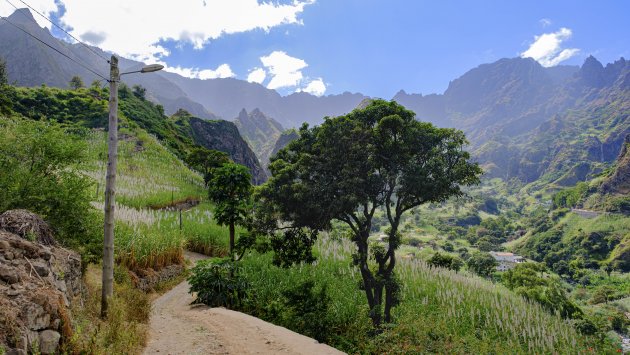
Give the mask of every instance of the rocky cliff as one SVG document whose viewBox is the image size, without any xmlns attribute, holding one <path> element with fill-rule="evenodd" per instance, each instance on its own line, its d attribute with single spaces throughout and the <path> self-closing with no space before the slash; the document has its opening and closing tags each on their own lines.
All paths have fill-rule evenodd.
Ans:
<svg viewBox="0 0 630 355">
<path fill-rule="evenodd" d="M 7 353 L 20 354 L 34 353 L 51 354 L 58 352 L 60 343 L 68 340 L 72 335 L 71 321 L 69 307 L 71 303 L 81 293 L 81 259 L 77 253 L 55 246 L 54 239 L 50 239 L 50 235 L 43 236 L 40 231 L 45 229 L 46 224 L 37 216 L 27 211 L 13 210 L 0 215 L 0 349 L 6 349 Z M 43 244 L 39 241 L 47 241 L 49 245 Z"/>
<path fill-rule="evenodd" d="M 248 145 L 241 136 L 235 124 L 231 122 L 220 120 L 209 121 L 193 117 L 187 118 L 190 129 L 190 133 L 195 143 L 204 147 L 210 149 L 226 152 L 234 162 L 247 166 L 251 172 L 254 184 L 260 184 L 266 181 L 267 177 L 256 156 Z"/>
<path fill-rule="evenodd" d="M 630 134 L 626 136 L 624 143 L 617 161 L 617 165 L 614 172 L 601 186 L 601 190 L 606 193 L 626 194 L 630 194 Z"/>
</svg>

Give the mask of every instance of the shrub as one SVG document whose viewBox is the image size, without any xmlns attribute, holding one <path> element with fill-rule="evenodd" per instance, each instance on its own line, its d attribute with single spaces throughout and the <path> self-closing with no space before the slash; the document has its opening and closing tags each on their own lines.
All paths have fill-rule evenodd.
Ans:
<svg viewBox="0 0 630 355">
<path fill-rule="evenodd" d="M 197 262 L 197 264 L 192 270 L 192 274 L 188 280 L 191 286 L 190 293 L 197 292 L 195 303 L 202 303 L 214 307 L 224 307 L 232 309 L 238 308 L 242 304 L 248 288 L 248 284 L 240 274 L 240 268 L 238 263 L 232 261 L 228 258 L 216 258 Z"/>
<path fill-rule="evenodd" d="M 27 209 L 40 215 L 54 227 L 56 238 L 66 245 L 75 246 L 88 244 L 98 237 L 98 219 L 94 214 L 90 204 L 89 189 L 92 184 L 91 180 L 78 171 L 79 164 L 85 163 L 87 146 L 84 140 L 53 122 L 28 120 L 13 118 L 0 121 L 0 196 L 0 212 L 11 209 Z M 93 248 L 87 248 L 97 253 Z"/>
</svg>

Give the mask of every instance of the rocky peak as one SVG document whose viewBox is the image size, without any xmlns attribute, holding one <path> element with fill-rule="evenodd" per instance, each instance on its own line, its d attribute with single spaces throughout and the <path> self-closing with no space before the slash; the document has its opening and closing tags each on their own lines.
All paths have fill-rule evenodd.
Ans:
<svg viewBox="0 0 630 355">
<path fill-rule="evenodd" d="M 8 20 L 15 24 L 31 24 L 36 21 L 31 12 L 28 8 L 22 8 L 13 12 L 8 18 Z"/>
<path fill-rule="evenodd" d="M 585 61 L 578 73 L 578 76 L 583 84 L 590 87 L 603 87 L 606 83 L 603 65 L 594 57 L 591 54 Z"/>
</svg>

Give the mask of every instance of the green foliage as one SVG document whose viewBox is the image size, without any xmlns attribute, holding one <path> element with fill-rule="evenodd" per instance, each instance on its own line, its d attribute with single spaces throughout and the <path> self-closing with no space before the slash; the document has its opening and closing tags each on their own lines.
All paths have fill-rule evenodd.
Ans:
<svg viewBox="0 0 630 355">
<path fill-rule="evenodd" d="M 463 265 L 462 260 L 457 257 L 452 256 L 447 254 L 441 254 L 438 252 L 433 255 L 427 262 L 430 265 L 436 267 L 447 268 L 455 271 L 459 271 Z"/>
<path fill-rule="evenodd" d="M 543 276 L 544 265 L 533 263 L 523 263 L 517 265 L 512 269 L 505 272 L 502 277 L 504 283 L 508 288 L 530 300 L 540 304 L 551 312 L 558 312 L 563 318 L 578 318 L 582 315 L 582 311 L 572 302 L 568 298 L 559 281 L 553 278 Z"/>
<path fill-rule="evenodd" d="M 217 168 L 230 161 L 229 156 L 225 153 L 214 150 L 210 150 L 200 146 L 194 146 L 191 150 L 185 160 L 187 164 L 203 174 L 205 183 L 207 186 L 212 178 L 213 169 Z"/>
<path fill-rule="evenodd" d="M 480 276 L 485 277 L 489 277 L 495 270 L 497 263 L 495 259 L 489 253 L 485 252 L 474 252 L 471 256 L 467 261 L 468 269 Z"/>
<path fill-rule="evenodd" d="M 352 231 L 352 238 L 357 245 L 358 252 L 353 257 L 353 263 L 362 270 L 363 286 L 374 325 L 379 327 L 383 314 L 385 323 L 391 321 L 391 310 L 396 301 L 398 286 L 394 280 L 395 251 L 400 245 L 400 222 L 404 213 L 424 203 L 445 201 L 451 196 L 462 195 L 460 186 L 477 183 L 481 170 L 478 165 L 470 162 L 470 155 L 462 149 L 466 142 L 463 132 L 457 130 L 436 128 L 432 124 L 415 120 L 414 113 L 392 101 L 374 100 L 367 107 L 355 110 L 348 115 L 326 119 L 322 125 L 310 128 L 305 124 L 300 131 L 300 137 L 293 141 L 273 158 L 270 167 L 273 176 L 262 189 L 261 195 L 266 207 L 272 209 L 279 219 L 295 228 L 307 227 L 313 230 L 326 230 L 334 219 L 347 224 Z M 375 211 L 379 207 L 387 211 L 389 228 L 388 232 L 387 249 L 371 251 L 367 243 Z M 375 267 L 369 266 L 371 256 Z"/>
<path fill-rule="evenodd" d="M 328 295 L 326 284 L 317 290 L 314 281 L 310 280 L 305 280 L 281 292 L 282 296 L 280 304 L 282 310 L 279 316 L 278 323 L 301 334 L 314 338 L 321 342 L 327 342 L 332 336 L 330 329 L 331 323 L 328 316 L 331 299 Z"/>
<path fill-rule="evenodd" d="M 140 85 L 134 85 L 132 89 L 133 89 L 133 92 L 134 96 L 143 101 L 146 99 L 146 88 L 145 88 Z M 162 113 L 163 115 L 163 110 Z"/>
<path fill-rule="evenodd" d="M 215 218 L 220 225 L 231 225 L 240 223 L 244 220 L 252 190 L 251 180 L 251 176 L 248 168 L 239 164 L 231 163 L 225 163 L 221 167 L 214 170 L 213 177 L 209 185 L 209 194 L 210 200 L 216 204 L 215 211 Z"/>
<path fill-rule="evenodd" d="M 239 265 L 235 262 L 228 258 L 217 258 L 198 261 L 195 267 L 193 267 L 191 276 L 188 280 L 191 286 L 190 293 L 196 293 L 196 298 L 194 303 L 201 303 L 206 304 L 212 307 L 224 307 L 232 309 L 237 309 L 242 303 L 249 287 L 247 281 L 242 277 Z"/>
<path fill-rule="evenodd" d="M 89 246 L 90 242 L 97 242 L 99 219 L 91 213 L 92 209 L 89 203 L 89 189 L 93 182 L 76 169 L 84 162 L 86 148 L 85 141 L 75 134 L 53 122 L 40 122 L 14 118 L 0 120 L 0 195 L 0 211 L 22 208 L 30 210 L 43 216 L 55 228 L 57 239 L 74 246 L 88 246 L 90 253 L 98 253 Z"/>
<path fill-rule="evenodd" d="M 570 208 L 575 207 L 578 203 L 584 196 L 588 189 L 588 184 L 584 182 L 578 182 L 574 187 L 565 189 L 557 193 L 553 197 L 553 204 L 555 208 L 565 207 L 566 208 Z"/>
<path fill-rule="evenodd" d="M 8 75 L 7 71 L 6 62 L 3 58 L 0 57 L 0 87 L 8 85 Z"/>
<path fill-rule="evenodd" d="M 78 76 L 73 76 L 69 83 L 69 87 L 74 90 L 77 90 L 84 87 L 84 84 L 82 79 Z"/>
</svg>

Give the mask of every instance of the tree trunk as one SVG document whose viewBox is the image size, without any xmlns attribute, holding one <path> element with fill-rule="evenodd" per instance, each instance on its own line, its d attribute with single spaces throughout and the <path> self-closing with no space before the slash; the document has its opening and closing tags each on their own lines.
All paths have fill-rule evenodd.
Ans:
<svg viewBox="0 0 630 355">
<path fill-rule="evenodd" d="M 229 225 L 230 240 L 229 241 L 229 251 L 232 258 L 234 260 L 235 239 L 235 226 L 233 222 Z"/>
<path fill-rule="evenodd" d="M 101 310 L 101 317 L 106 318 L 108 310 L 108 300 L 113 294 L 113 277 L 114 255 L 114 222 L 115 188 L 117 164 L 118 124 L 117 109 L 118 111 L 118 85 L 119 79 L 118 58 L 112 55 L 110 62 L 110 89 L 109 112 L 108 153 L 108 160 L 105 191 L 104 216 L 104 235 L 102 271 L 102 287 Z"/>
</svg>

